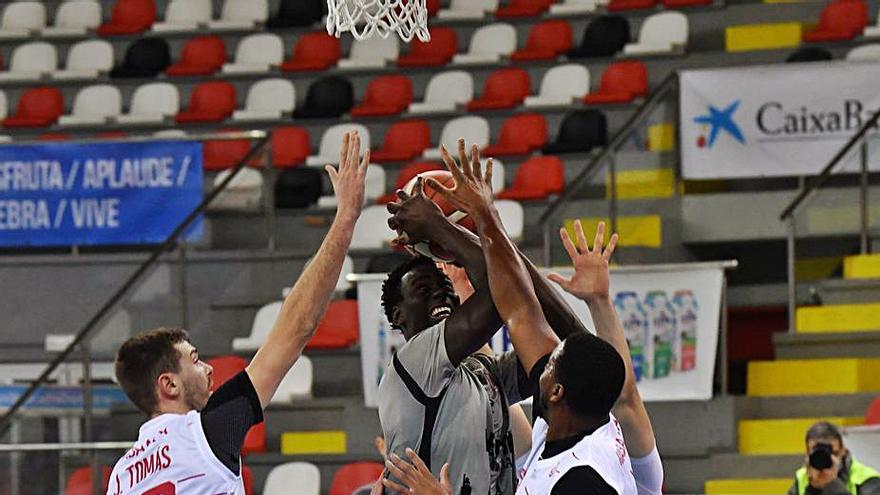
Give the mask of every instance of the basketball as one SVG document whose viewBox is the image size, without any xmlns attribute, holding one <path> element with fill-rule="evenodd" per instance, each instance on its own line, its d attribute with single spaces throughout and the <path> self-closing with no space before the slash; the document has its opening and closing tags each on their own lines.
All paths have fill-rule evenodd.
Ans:
<svg viewBox="0 0 880 495">
<path fill-rule="evenodd" d="M 439 206 L 441 210 L 447 219 L 466 228 L 472 232 L 476 231 L 475 222 L 467 214 L 448 203 L 441 193 L 426 183 L 423 185 L 425 196 Z M 434 246 L 427 242 L 422 242 L 411 245 L 406 248 L 415 254 L 426 256 L 438 262 L 448 263 L 454 261 L 447 251 L 440 246 Z M 451 172 L 444 170 L 435 170 L 421 173 L 409 181 L 402 190 L 408 194 L 412 194 L 415 188 L 416 183 L 419 178 L 432 178 L 446 187 L 453 188 L 455 183 Z"/>
</svg>

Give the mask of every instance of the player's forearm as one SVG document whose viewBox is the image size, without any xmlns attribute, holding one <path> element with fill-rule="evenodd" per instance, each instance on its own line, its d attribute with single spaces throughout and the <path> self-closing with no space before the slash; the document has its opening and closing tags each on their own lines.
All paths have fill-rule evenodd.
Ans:
<svg viewBox="0 0 880 495">
<path fill-rule="evenodd" d="M 432 233 L 431 242 L 435 242 L 446 249 L 456 262 L 464 268 L 472 285 L 476 290 L 488 288 L 487 274 L 485 261 L 478 237 L 465 229 L 457 226 L 445 219 Z"/>
<path fill-rule="evenodd" d="M 624 403 L 636 401 L 641 401 L 636 386 L 636 381 L 629 350 L 624 334 L 622 326 L 610 298 L 606 296 L 593 298 L 585 300 L 590 312 L 598 337 L 612 345 L 621 356 L 625 365 L 625 380 L 619 401 Z"/>
</svg>

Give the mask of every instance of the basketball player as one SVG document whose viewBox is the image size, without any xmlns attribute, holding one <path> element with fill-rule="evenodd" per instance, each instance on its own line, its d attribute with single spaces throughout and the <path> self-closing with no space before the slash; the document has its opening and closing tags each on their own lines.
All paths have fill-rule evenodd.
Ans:
<svg viewBox="0 0 880 495">
<path fill-rule="evenodd" d="M 138 442 L 116 463 L 109 482 L 108 495 L 173 495 L 178 492 L 187 493 L 245 495 L 241 474 L 240 450 L 246 434 L 251 426 L 264 420 L 262 414 L 281 381 L 301 354 L 324 312 L 341 270 L 364 199 L 364 179 L 369 159 L 368 149 L 359 164 L 360 138 L 356 132 L 343 137 L 338 170 L 329 165 L 326 169 L 339 202 L 335 218 L 313 261 L 306 268 L 285 300 L 276 323 L 247 368 L 211 393 L 212 368 L 203 362 L 184 329 L 162 328 L 142 333 L 126 341 L 118 351 L 115 366 L 116 377 L 129 398 L 150 419 L 140 427 Z"/>
<path fill-rule="evenodd" d="M 492 357 L 477 352 L 502 325 L 488 289 L 485 261 L 476 236 L 446 220 L 438 206 L 425 197 L 419 183 L 413 196 L 398 192 L 401 201 L 389 204 L 390 228 L 406 233 L 406 242 L 432 242 L 444 247 L 466 271 L 476 291 L 461 305 L 448 278 L 428 258 L 414 258 L 395 269 L 383 285 L 383 306 L 390 325 L 401 331 L 407 341 L 395 355 L 378 388 L 379 413 L 389 457 L 404 457 L 407 446 L 416 450 L 426 465 L 437 476 L 443 463 L 455 457 L 456 464 L 450 466 L 449 476 L 455 493 L 490 494 L 513 494 L 515 485 L 515 467 L 507 406 L 534 394 L 534 385 L 513 353 Z M 587 330 L 557 293 L 527 261 L 537 296 L 548 317 L 559 331 L 571 332 Z M 462 139 L 458 144 L 458 157 L 461 162 L 479 162 L 479 152 L 474 146 L 469 159 Z M 455 166 L 455 161 L 443 146 L 441 154 L 444 161 Z"/>
</svg>

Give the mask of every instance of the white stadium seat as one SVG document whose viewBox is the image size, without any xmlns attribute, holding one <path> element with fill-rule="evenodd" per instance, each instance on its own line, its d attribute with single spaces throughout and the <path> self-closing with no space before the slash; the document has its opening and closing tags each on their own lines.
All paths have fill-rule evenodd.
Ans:
<svg viewBox="0 0 880 495">
<path fill-rule="evenodd" d="M 688 20 L 686 15 L 680 12 L 664 12 L 651 15 L 645 19 L 640 28 L 638 42 L 625 45 L 624 50 L 624 55 L 656 55 L 682 53 L 687 44 L 688 36 Z"/>
<path fill-rule="evenodd" d="M 100 25 L 102 18 L 102 6 L 97 0 L 69 0 L 60 5 L 56 12 L 53 25 L 42 29 L 41 34 L 45 37 L 58 37 L 81 36 L 96 29 Z"/>
<path fill-rule="evenodd" d="M 257 312 L 252 323 L 251 331 L 248 337 L 232 339 L 232 349 L 237 352 L 252 351 L 256 351 L 262 345 L 277 319 L 284 301 L 277 301 L 262 306 Z"/>
<path fill-rule="evenodd" d="M 597 10 L 597 6 L 601 4 L 595 0 L 563 0 L 563 2 L 551 5 L 549 11 L 550 15 L 557 16 L 573 16 L 593 13 Z"/>
<path fill-rule="evenodd" d="M 312 361 L 305 355 L 301 355 L 281 381 L 275 393 L 269 401 L 273 404 L 289 404 L 298 399 L 307 399 L 312 397 L 312 387 L 314 379 L 314 374 Z"/>
<path fill-rule="evenodd" d="M 234 111 L 232 119 L 239 121 L 266 120 L 275 120 L 291 114 L 295 108 L 296 98 L 295 87 L 290 80 L 279 78 L 263 79 L 255 83 L 249 88 L 244 109 Z"/>
<path fill-rule="evenodd" d="M 187 132 L 183 130 L 177 129 L 165 129 L 154 132 L 152 135 L 153 137 L 174 139 L 179 138 L 184 138 L 188 136 Z"/>
<path fill-rule="evenodd" d="M 274 467 L 268 474 L 262 491 L 262 495 L 288 495 L 293 492 L 299 495 L 320 495 L 321 491 L 320 480 L 320 471 L 318 467 L 308 462 L 288 462 Z"/>
<path fill-rule="evenodd" d="M 261 209 L 263 200 L 263 176 L 259 171 L 249 167 L 243 167 L 235 176 L 226 187 L 209 205 L 209 209 L 215 211 L 219 210 L 254 211 Z M 232 168 L 219 172 L 213 181 L 215 187 L 225 180 L 232 172 Z"/>
<path fill-rule="evenodd" d="M 339 159 L 339 154 L 343 135 L 347 132 L 354 131 L 358 131 L 362 149 L 370 149 L 370 134 L 368 128 L 361 124 L 347 123 L 345 124 L 337 124 L 325 130 L 320 142 L 318 154 L 307 157 L 306 161 L 306 165 L 315 166 L 323 166 L 329 163 L 337 163 Z"/>
<path fill-rule="evenodd" d="M 71 114 L 60 117 L 59 124 L 63 126 L 90 125 L 101 125 L 107 123 L 111 117 L 116 117 L 121 113 L 122 105 L 122 96 L 120 91 L 116 86 L 103 84 L 85 87 L 79 91 L 75 98 Z"/>
<path fill-rule="evenodd" d="M 233 63 L 227 63 L 223 65 L 222 72 L 227 73 L 240 73 L 267 72 L 273 67 L 281 64 L 284 54 L 283 42 L 278 35 L 267 33 L 261 33 L 248 36 L 242 39 L 236 48 L 235 59 Z"/>
<path fill-rule="evenodd" d="M 372 162 L 368 167 L 365 179 L 365 201 L 370 204 L 379 197 L 385 194 L 386 182 L 386 175 L 385 171 L 381 165 Z M 322 196 L 318 199 L 317 206 L 323 208 L 327 208 L 336 207 L 338 202 L 337 197 L 333 194 L 326 196 Z"/>
<path fill-rule="evenodd" d="M 863 32 L 863 36 L 866 38 L 880 38 L 880 16 L 877 19 L 877 24 L 871 25 L 866 26 Z M 880 15 L 880 13 L 877 14 Z"/>
<path fill-rule="evenodd" d="M 498 7 L 498 0 L 452 0 L 449 8 L 438 10 L 438 19 L 449 20 L 480 20 L 486 17 L 487 13 L 495 11 Z"/>
<path fill-rule="evenodd" d="M 409 105 L 408 113 L 415 114 L 446 113 L 455 111 L 458 106 L 462 106 L 473 99 L 474 89 L 474 82 L 470 73 L 463 71 L 448 71 L 433 75 L 426 88 L 423 102 L 414 102 Z"/>
<path fill-rule="evenodd" d="M 0 20 L 0 39 L 5 38 L 26 38 L 31 36 L 32 32 L 42 30 L 46 25 L 46 10 L 43 3 L 35 1 L 19 1 L 7 5 Z"/>
<path fill-rule="evenodd" d="M 265 23 L 268 17 L 269 9 L 267 0 L 226 0 L 222 8 L 220 19 L 209 22 L 209 28 L 219 30 L 249 30 L 254 28 L 258 24 Z"/>
<path fill-rule="evenodd" d="M 6 118 L 8 113 L 8 102 L 6 92 L 0 89 L 0 119 Z"/>
<path fill-rule="evenodd" d="M 167 118 L 172 117 L 179 112 L 179 103 L 180 99 L 177 87 L 172 84 L 162 82 L 160 83 L 148 83 L 137 88 L 132 97 L 129 112 L 116 118 L 117 122 L 121 124 L 156 124 L 161 123 Z"/>
<path fill-rule="evenodd" d="M 389 215 L 386 209 L 385 205 L 372 205 L 364 208 L 356 224 L 353 234 L 350 249 L 380 249 L 387 246 L 396 237 L 395 232 L 388 228 L 387 222 Z"/>
<path fill-rule="evenodd" d="M 9 70 L 0 74 L 0 81 L 18 81 L 37 80 L 57 69 L 57 53 L 54 45 L 44 42 L 31 42 L 16 46 L 12 54 Z"/>
<path fill-rule="evenodd" d="M 532 108 L 541 107 L 569 106 L 576 100 L 581 98 L 590 91 L 590 75 L 588 69 L 580 64 L 567 64 L 554 67 L 546 72 L 541 81 L 539 94 L 527 97 L 524 102 L 524 106 Z"/>
<path fill-rule="evenodd" d="M 464 138 L 467 145 L 476 144 L 481 147 L 485 146 L 489 143 L 490 137 L 490 129 L 488 121 L 484 118 L 479 116 L 466 116 L 453 119 L 446 123 L 442 131 L 440 141 L 436 147 L 431 147 L 425 150 L 423 157 L 427 159 L 440 159 L 439 145 L 444 144 L 448 150 L 454 153 L 457 148 L 457 143 L 459 138 Z"/>
<path fill-rule="evenodd" d="M 113 67 L 114 61 L 114 53 L 112 45 L 103 39 L 81 41 L 73 45 L 68 52 L 64 70 L 58 70 L 52 73 L 52 78 L 57 80 L 74 79 L 94 79 L 105 73 L 109 72 Z"/>
<path fill-rule="evenodd" d="M 397 60 L 400 50 L 398 36 L 390 36 L 386 39 L 379 36 L 374 36 L 363 40 L 358 40 L 353 42 L 351 46 L 348 58 L 339 60 L 337 66 L 341 69 L 356 69 L 379 68 L 385 67 L 389 63 Z"/>
<path fill-rule="evenodd" d="M 507 56 L 516 49 L 517 41 L 517 34 L 515 29 L 512 25 L 505 23 L 495 23 L 480 28 L 474 32 L 470 40 L 468 52 L 455 55 L 452 62 L 456 64 L 487 64 L 499 62 L 503 56 Z"/>
<path fill-rule="evenodd" d="M 166 9 L 165 13 L 164 22 L 153 23 L 152 30 L 156 32 L 193 31 L 208 25 L 212 17 L 212 5 L 211 0 L 171 0 Z"/>
<path fill-rule="evenodd" d="M 846 56 L 846 61 L 880 61 L 880 44 L 876 43 L 869 44 L 860 46 L 850 49 Z"/>
<path fill-rule="evenodd" d="M 524 230 L 524 210 L 522 206 L 519 202 L 511 200 L 496 200 L 494 204 L 505 230 L 512 241 L 516 242 L 522 239 Z"/>
</svg>

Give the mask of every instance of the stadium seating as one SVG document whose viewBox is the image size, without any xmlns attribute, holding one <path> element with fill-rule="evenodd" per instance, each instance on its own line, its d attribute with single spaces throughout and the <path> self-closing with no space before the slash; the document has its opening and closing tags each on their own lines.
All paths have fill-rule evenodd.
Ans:
<svg viewBox="0 0 880 495">
<path fill-rule="evenodd" d="M 509 55 L 516 49 L 517 39 L 516 29 L 511 25 L 506 23 L 493 23 L 479 28 L 471 36 L 467 53 L 456 54 L 452 59 L 452 63 L 460 65 L 483 64 L 497 63 L 504 57 Z"/>
<path fill-rule="evenodd" d="M 808 30 L 803 33 L 803 40 L 807 42 L 821 42 L 850 40 L 861 34 L 868 24 L 868 6 L 864 0 L 835 0 L 825 6 L 821 14 L 818 25 L 815 29 Z"/>
<path fill-rule="evenodd" d="M 362 149 L 369 149 L 371 144 L 370 132 L 368 128 L 362 124 L 348 123 L 343 124 L 337 124 L 327 129 L 324 133 L 321 138 L 317 155 L 309 156 L 306 160 L 307 165 L 324 167 L 323 166 L 329 163 L 337 163 L 339 159 L 342 140 L 345 133 L 357 131 L 359 135 Z"/>
<path fill-rule="evenodd" d="M 320 482 L 321 478 L 319 469 L 315 465 L 305 462 L 288 462 L 274 467 L 269 473 L 266 479 L 262 494 L 265 495 L 285 495 L 290 493 L 292 487 L 296 487 L 296 493 L 299 495 L 320 495 L 321 491 Z"/>
<path fill-rule="evenodd" d="M 451 61 L 457 52 L 458 46 L 458 42 L 456 33 L 453 29 L 445 27 L 435 27 L 430 29 L 431 39 L 427 42 L 423 42 L 417 39 L 413 40 L 408 53 L 399 57 L 396 62 L 399 67 L 432 67 L 445 65 Z"/>
<path fill-rule="evenodd" d="M 102 6 L 97 0 L 68 0 L 61 4 L 56 12 L 53 25 L 42 28 L 40 34 L 44 37 L 67 37 L 82 36 L 91 31 L 96 30 L 101 23 L 102 17 Z"/>
<path fill-rule="evenodd" d="M 349 299 L 340 299 L 330 303 L 314 335 L 306 345 L 306 349 L 318 349 L 345 348 L 355 344 L 359 338 L 359 329 L 357 300 Z"/>
<path fill-rule="evenodd" d="M 0 90 L 0 119 L 4 119 L 7 117 L 8 109 L 8 102 L 6 94 L 4 91 Z"/>
<path fill-rule="evenodd" d="M 511 186 L 495 195 L 499 199 L 506 199 L 519 201 L 538 200 L 546 199 L 549 195 L 562 193 L 564 186 L 564 165 L 559 158 L 552 156 L 537 156 L 531 158 L 522 164 L 517 170 Z"/>
<path fill-rule="evenodd" d="M 586 110 L 580 110 L 567 114 L 561 123 L 556 140 L 543 148 L 543 153 L 552 154 L 582 152 L 589 152 L 593 147 L 604 146 L 607 142 L 607 123 L 604 114 L 596 110 L 590 109 Z"/>
<path fill-rule="evenodd" d="M 166 74 L 170 76 L 183 76 L 206 75 L 212 74 L 220 70 L 226 62 L 226 46 L 222 38 L 218 36 L 207 35 L 193 38 L 187 41 L 183 48 L 178 62 L 166 68 Z"/>
<path fill-rule="evenodd" d="M 491 144 L 483 149 L 482 154 L 486 156 L 527 155 L 545 145 L 548 139 L 547 122 L 543 115 L 535 113 L 524 113 L 506 119 L 502 125 L 497 143 Z"/>
<path fill-rule="evenodd" d="M 155 32 L 168 32 L 193 31 L 207 26 L 211 19 L 213 14 L 213 7 L 210 0 L 171 0 L 166 8 L 165 13 L 164 22 L 157 22 L 153 24 L 152 29 Z"/>
<path fill-rule="evenodd" d="M 37 41 L 23 44 L 16 46 L 13 50 L 8 72 L 0 72 L 0 81 L 6 82 L 11 81 L 36 81 L 56 70 L 57 66 L 57 53 L 54 45 L 44 42 Z"/>
<path fill-rule="evenodd" d="M 203 142 L 203 168 L 208 171 L 218 171 L 227 169 L 235 166 L 243 160 L 251 149 L 251 142 L 246 139 L 229 139 L 225 140 L 208 140 Z M 234 129 L 225 129 L 218 132 L 237 132 L 240 130 Z"/>
<path fill-rule="evenodd" d="M 640 29 L 638 41 L 634 43 L 628 44 L 624 47 L 624 54 L 632 56 L 670 54 L 682 51 L 686 46 L 688 38 L 688 17 L 680 12 L 662 12 L 648 17 L 643 23 Z"/>
<path fill-rule="evenodd" d="M 156 20 L 156 6 L 154 0 L 117 0 L 113 7 L 110 20 L 97 28 L 98 35 L 105 36 L 139 34 L 149 29 Z"/>
<path fill-rule="evenodd" d="M 297 108 L 294 116 L 298 118 L 337 118 L 349 111 L 352 107 L 354 102 L 354 92 L 351 82 L 344 78 L 337 76 L 330 76 L 315 81 L 308 89 L 304 104 Z"/>
<path fill-rule="evenodd" d="M 876 24 L 866 26 L 862 33 L 863 37 L 868 38 L 875 38 L 880 37 L 880 14 L 878 14 Z"/>
<path fill-rule="evenodd" d="M 491 183 L 493 193 L 496 194 L 502 191 L 506 188 L 505 183 L 506 170 L 504 162 L 496 157 L 492 157 L 493 165 L 493 171 Z M 481 165 L 485 168 L 489 157 L 482 156 L 481 161 Z"/>
<path fill-rule="evenodd" d="M 630 28 L 629 23 L 625 17 L 614 15 L 603 15 L 592 20 L 585 30 L 580 45 L 571 49 L 567 54 L 568 58 L 610 57 L 623 50 L 624 46 L 630 41 Z"/>
<path fill-rule="evenodd" d="M 313 33 L 308 33 L 299 37 L 294 47 L 292 56 L 281 64 L 281 70 L 287 72 L 312 71 L 319 71 L 329 69 L 338 62 L 341 56 L 341 48 L 339 39 L 322 31 Z"/>
<path fill-rule="evenodd" d="M 236 108 L 236 100 L 235 87 L 230 83 L 223 81 L 211 81 L 198 84 L 192 92 L 187 109 L 177 114 L 175 122 L 182 123 L 209 122 L 219 122 L 231 116 Z"/>
<path fill-rule="evenodd" d="M 326 4 L 322 6 L 323 0 L 282 0 L 279 5 L 276 15 L 269 19 L 267 23 L 267 27 L 272 28 L 283 28 L 307 26 L 311 25 L 321 20 Z"/>
<path fill-rule="evenodd" d="M 449 8 L 445 9 L 440 9 L 437 14 L 437 17 L 442 20 L 480 20 L 486 17 L 487 13 L 495 11 L 498 7 L 498 0 L 451 0 Z"/>
<path fill-rule="evenodd" d="M 114 63 L 114 53 L 112 45 L 108 42 L 103 40 L 84 40 L 73 45 L 68 51 L 64 69 L 56 70 L 50 74 L 52 78 L 58 80 L 81 79 L 95 79 L 111 71 Z"/>
<path fill-rule="evenodd" d="M 519 62 L 542 60 L 552 60 L 569 51 L 573 45 L 573 36 L 571 26 L 564 20 L 548 20 L 536 24 L 531 28 L 525 46 L 511 54 L 511 60 Z"/>
<path fill-rule="evenodd" d="M 268 17 L 268 4 L 267 0 L 225 0 L 221 12 L 220 18 L 215 20 L 210 21 L 208 25 L 210 29 L 219 30 L 250 30 L 254 28 L 258 25 L 266 22 Z"/>
<path fill-rule="evenodd" d="M 524 232 L 524 207 L 517 201 L 500 199 L 493 202 L 505 230 L 512 241 L 517 242 L 522 240 Z"/>
<path fill-rule="evenodd" d="M 663 6 L 668 9 L 695 7 L 712 5 L 714 0 L 662 0 Z"/>
<path fill-rule="evenodd" d="M 392 36 L 385 38 L 376 36 L 363 40 L 357 40 L 352 43 L 348 57 L 338 61 L 337 67 L 341 69 L 355 69 L 353 70 L 383 68 L 388 64 L 398 59 L 400 52 L 398 37 Z"/>
<path fill-rule="evenodd" d="M 378 162 L 401 161 L 407 161 L 415 158 L 431 145 L 430 126 L 426 120 L 404 120 L 393 124 L 387 129 L 381 148 L 371 151 L 371 159 Z"/>
<path fill-rule="evenodd" d="M 242 483 L 243 481 L 245 495 L 254 495 L 253 478 L 253 474 L 251 469 L 243 463 L 241 467 L 242 471 L 241 475 L 242 477 Z"/>
<path fill-rule="evenodd" d="M 235 110 L 232 116 L 233 120 L 240 121 L 269 120 L 278 120 L 290 116 L 294 110 L 296 102 L 295 88 L 292 82 L 286 79 L 278 78 L 271 78 L 258 81 L 249 88 L 244 108 L 240 110 Z"/>
<path fill-rule="evenodd" d="M 864 423 L 866 425 L 880 425 L 880 397 L 876 397 L 870 404 L 865 414 Z"/>
<path fill-rule="evenodd" d="M 63 112 L 64 108 L 63 97 L 61 91 L 52 87 L 33 87 L 24 91 L 20 97 L 14 114 L 3 120 L 3 126 L 9 128 L 20 128 L 47 127 L 56 122 Z"/>
<path fill-rule="evenodd" d="M 628 103 L 639 97 L 645 97 L 648 93 L 648 83 L 647 70 L 644 64 L 638 61 L 621 61 L 611 64 L 603 73 L 599 88 L 596 92 L 588 94 L 584 97 L 584 102 L 589 105 L 617 103 Z"/>
<path fill-rule="evenodd" d="M 373 205 L 364 208 L 355 226 L 350 247 L 353 250 L 376 249 L 381 249 L 388 246 L 391 241 L 395 238 L 394 232 L 388 229 L 387 222 L 388 214 L 384 205 Z"/>
<path fill-rule="evenodd" d="M 386 188 L 386 174 L 384 169 L 381 165 L 371 158 L 371 163 L 368 167 L 365 177 L 365 182 L 364 199 L 366 203 L 372 203 L 385 194 Z M 335 208 L 338 203 L 338 198 L 333 194 L 318 197 L 317 206 L 320 208 Z M 338 284 L 336 290 L 340 290 Z"/>
<path fill-rule="evenodd" d="M 240 337 L 232 339 L 232 349 L 238 353 L 256 351 L 263 343 L 278 317 L 283 303 L 282 301 L 277 301 L 265 305 L 259 308 L 252 323 L 250 334 L 246 337 Z"/>
<path fill-rule="evenodd" d="M 272 165 L 276 168 L 288 168 L 296 166 L 305 162 L 310 153 L 310 135 L 306 129 L 298 126 L 284 126 L 273 129 L 271 138 L 272 156 Z"/>
<path fill-rule="evenodd" d="M 404 112 L 409 106 L 412 101 L 413 89 L 411 79 L 404 75 L 395 74 L 380 76 L 371 80 L 367 87 L 364 99 L 359 105 L 351 109 L 351 116 L 356 117 L 381 116 L 395 115 Z"/>
<path fill-rule="evenodd" d="M 655 0 L 610 0 L 610 1 L 606 8 L 610 12 L 617 12 L 633 10 L 650 9 L 655 8 L 657 1 Z"/>
<path fill-rule="evenodd" d="M 506 5 L 497 9 L 494 14 L 496 18 L 502 19 L 507 18 L 521 18 L 538 17 L 544 12 L 548 10 L 554 0 L 510 0 Z"/>
<path fill-rule="evenodd" d="M 238 172 L 220 193 L 208 206 L 211 211 L 225 210 L 234 211 L 259 211 L 263 205 L 263 176 L 259 171 L 245 167 Z M 229 177 L 233 169 L 226 169 L 216 175 L 213 182 L 214 187 L 218 186 Z"/>
<path fill-rule="evenodd" d="M 109 75 L 113 78 L 151 78 L 155 77 L 165 70 L 171 64 L 170 49 L 168 44 L 164 39 L 152 37 L 137 39 L 127 48 L 122 65 L 114 68 Z"/>
<path fill-rule="evenodd" d="M 334 475 L 329 491 L 329 495 L 354 495 L 362 489 L 369 491 L 370 486 L 381 477 L 385 467 L 382 464 L 374 462 L 354 462 L 341 467 Z"/>
<path fill-rule="evenodd" d="M 440 159 L 439 145 L 444 145 L 453 155 L 457 149 L 457 143 L 459 138 L 464 138 L 466 143 L 488 143 L 490 139 L 490 130 L 488 121 L 480 116 L 471 115 L 453 119 L 446 122 L 442 131 L 440 141 L 437 147 L 433 147 L 426 149 L 422 156 L 427 159 Z"/>
<path fill-rule="evenodd" d="M 550 6 L 549 13 L 554 16 L 575 16 L 595 13 L 599 4 L 596 0 L 564 0 L 560 3 L 556 3 Z"/>
<path fill-rule="evenodd" d="M 93 491 L 92 469 L 91 466 L 86 466 L 75 469 L 69 476 L 64 491 L 64 495 L 92 495 Z M 98 467 L 102 473 L 102 485 L 99 491 L 105 493 L 108 487 L 111 474 L 111 468 L 107 466 Z"/>
<path fill-rule="evenodd" d="M 466 105 L 473 97 L 473 79 L 469 72 L 461 71 L 449 71 L 437 74 L 431 78 L 426 88 L 423 101 L 412 103 L 407 111 L 412 114 L 423 114 L 453 112 L 457 107 Z"/>
<path fill-rule="evenodd" d="M 301 355 L 294 364 L 290 370 L 284 377 L 274 395 L 270 400 L 270 404 L 289 404 L 297 400 L 308 399 L 312 397 L 312 391 L 314 379 L 314 368 L 311 359 L 305 355 Z"/>
<path fill-rule="evenodd" d="M 267 72 L 275 66 L 279 66 L 283 59 L 284 53 L 283 42 L 279 36 L 269 33 L 251 34 L 240 41 L 236 49 L 234 62 L 223 65 L 222 69 L 223 73 L 254 73 Z"/>
<path fill-rule="evenodd" d="M 851 49 L 846 56 L 846 60 L 851 61 L 880 61 L 880 44 L 876 43 L 859 46 Z"/>
<path fill-rule="evenodd" d="M 58 123 L 62 126 L 91 125 L 104 125 L 112 118 L 121 114 L 122 106 L 122 96 L 120 91 L 117 87 L 110 85 L 93 85 L 81 89 L 75 97 L 72 111 L 70 115 L 61 116 Z"/>
<path fill-rule="evenodd" d="M 276 208 L 304 208 L 316 204 L 322 192 L 322 182 L 325 172 L 317 167 L 297 167 L 284 169 L 279 172 L 275 184 L 275 198 Z"/>
<path fill-rule="evenodd" d="M 389 193 L 376 199 L 377 204 L 386 204 L 397 200 L 396 191 L 402 189 L 416 176 L 424 172 L 435 170 L 440 170 L 444 169 L 443 165 L 439 162 L 427 161 L 420 161 L 411 163 L 403 167 L 399 172 L 394 185 Z"/>
<path fill-rule="evenodd" d="M 511 108 L 523 102 L 530 92 L 530 78 L 527 71 L 517 68 L 504 68 L 492 72 L 488 77 L 484 85 L 482 94 L 467 104 L 468 111 L 494 110 Z"/>
<path fill-rule="evenodd" d="M 800 48 L 788 56 L 785 61 L 787 63 L 814 62 L 828 61 L 833 59 L 833 55 L 826 49 L 822 47 L 810 46 L 806 46 Z"/>
<path fill-rule="evenodd" d="M 567 64 L 554 66 L 543 75 L 539 91 L 537 95 L 527 97 L 524 101 L 524 106 L 528 108 L 553 107 L 567 107 L 588 92 L 590 87 L 590 75 L 587 68 L 579 64 Z"/>
<path fill-rule="evenodd" d="M 166 118 L 175 116 L 179 110 L 179 94 L 176 86 L 169 83 L 149 83 L 138 87 L 132 97 L 129 112 L 116 118 L 117 123 L 133 125 L 162 123 Z"/>
</svg>

